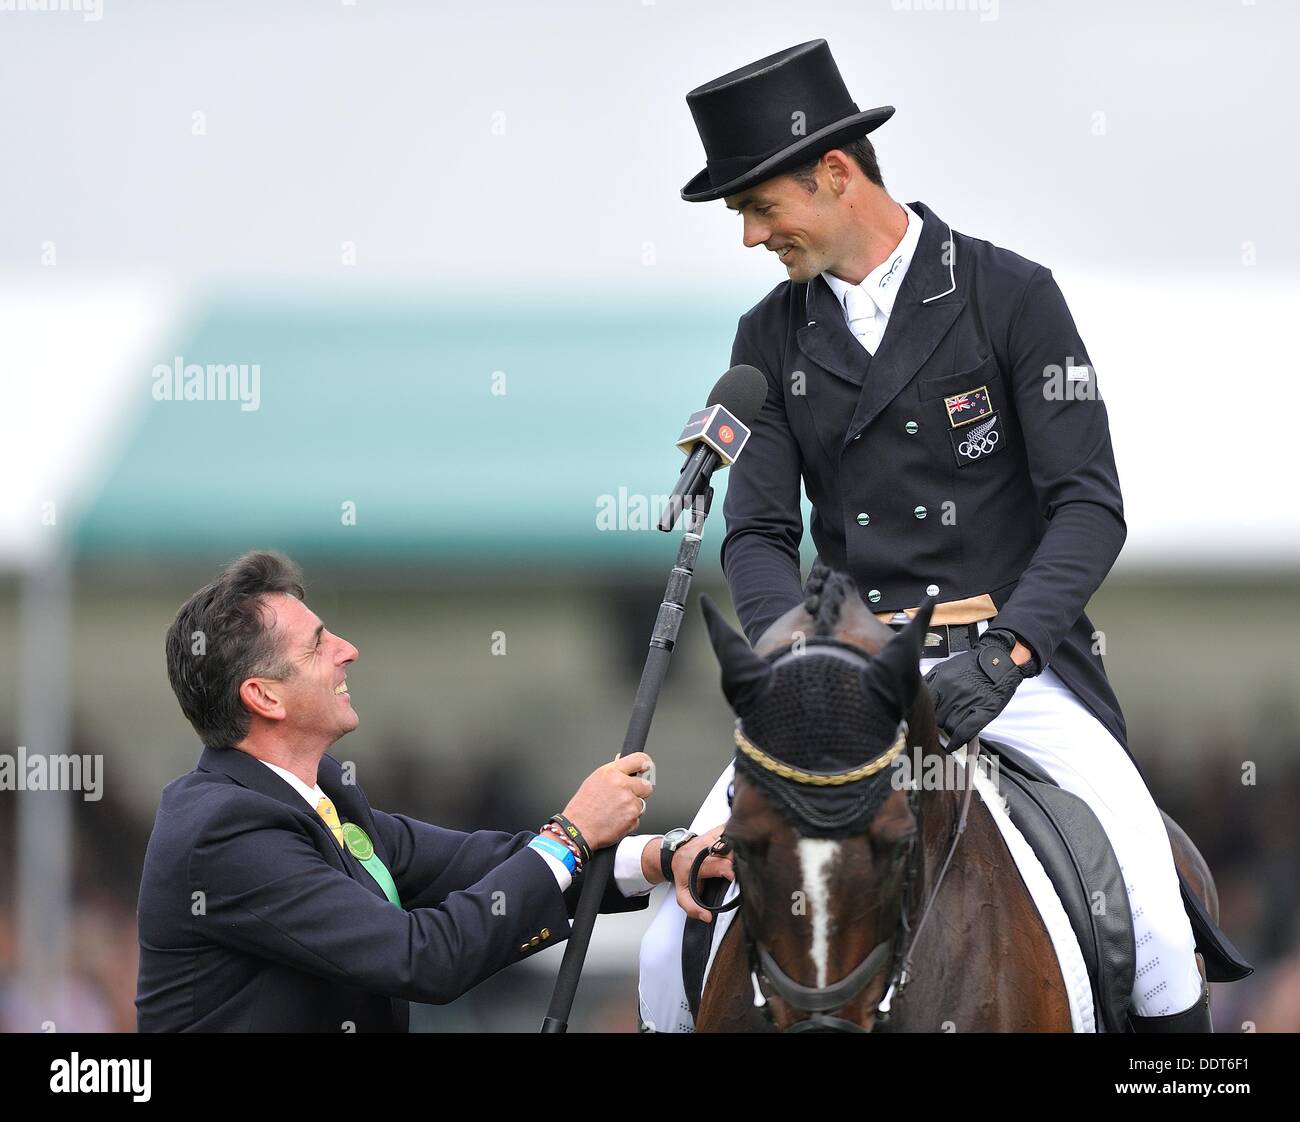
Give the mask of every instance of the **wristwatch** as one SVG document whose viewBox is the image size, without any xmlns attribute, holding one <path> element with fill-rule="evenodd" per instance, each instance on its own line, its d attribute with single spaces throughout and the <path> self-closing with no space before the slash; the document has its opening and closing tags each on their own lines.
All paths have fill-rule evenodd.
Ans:
<svg viewBox="0 0 1300 1122">
<path fill-rule="evenodd" d="M 665 882 L 673 883 L 672 860 L 675 853 L 681 846 L 697 836 L 687 828 L 681 827 L 668 831 L 662 838 L 660 853 L 660 866 Z"/>
</svg>

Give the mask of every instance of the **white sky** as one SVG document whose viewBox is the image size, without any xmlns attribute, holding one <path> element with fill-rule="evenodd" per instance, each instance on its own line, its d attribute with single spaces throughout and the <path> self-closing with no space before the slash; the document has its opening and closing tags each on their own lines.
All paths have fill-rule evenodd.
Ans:
<svg viewBox="0 0 1300 1122">
<path fill-rule="evenodd" d="M 1124 272 L 1199 270 L 1231 280 L 1239 275 L 1242 242 L 1255 242 L 1259 270 L 1284 270 L 1300 264 L 1300 225 L 1288 218 L 1300 184 L 1296 161 L 1300 5 L 1280 0 L 1172 0 L 1155 3 L 1001 0 L 991 20 L 974 10 L 912 11 L 944 0 L 846 0 L 792 4 L 770 0 L 561 0 L 467 5 L 391 0 L 193 3 L 105 0 L 97 22 L 74 12 L 0 11 L 0 176 L 0 261 L 38 268 L 43 243 L 54 242 L 60 265 L 159 268 L 246 284 L 298 281 L 519 288 L 573 277 L 597 290 L 696 287 L 740 280 L 742 296 L 784 279 L 764 249 L 742 251 L 739 220 L 717 204 L 684 204 L 678 190 L 704 163 L 684 97 L 689 88 L 772 51 L 824 36 L 859 107 L 893 103 L 898 113 L 874 135 L 891 194 L 928 202 L 951 224 L 1061 270 L 1091 266 Z M 357 266 L 340 266 L 341 244 L 356 243 Z M 205 114 L 206 135 L 192 135 L 193 113 Z M 1105 135 L 1094 135 L 1094 113 L 1104 113 Z"/>
<path fill-rule="evenodd" d="M 1300 557 L 1290 405 L 1297 373 L 1291 326 L 1300 291 L 1300 225 L 1297 221 L 1300 3 L 1230 0 L 1148 3 L 1003 0 L 990 20 L 975 10 L 927 11 L 923 0 L 783 3 L 598 0 L 462 5 L 377 0 L 215 4 L 106 0 L 98 21 L 74 12 L 0 11 L 0 269 L 0 369 L 8 407 L 31 408 L 6 465 L 44 488 L 96 445 L 94 388 L 60 410 L 21 378 L 31 359 L 100 388 L 196 294 L 485 291 L 509 300 L 579 292 L 682 298 L 697 293 L 744 310 L 785 275 L 765 249 L 742 250 L 740 222 L 719 203 L 684 204 L 678 190 L 704 163 L 684 97 L 687 89 L 763 55 L 810 38 L 826 37 L 859 107 L 893 103 L 898 113 L 873 136 L 892 195 L 925 201 L 957 229 L 1051 266 L 1070 303 L 1108 399 L 1131 529 L 1122 562 L 1275 564 Z M 356 266 L 342 265 L 343 242 L 356 243 Z M 8 508 L 31 498 L 10 483 Z"/>
</svg>

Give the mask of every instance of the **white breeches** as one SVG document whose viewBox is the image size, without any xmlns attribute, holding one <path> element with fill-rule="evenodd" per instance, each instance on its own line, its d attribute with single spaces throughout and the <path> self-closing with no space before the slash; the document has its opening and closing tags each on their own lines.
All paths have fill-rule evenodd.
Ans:
<svg viewBox="0 0 1300 1122">
<path fill-rule="evenodd" d="M 1039 675 L 1022 682 L 1001 714 L 987 725 L 984 734 L 1022 752 L 1053 777 L 1060 786 L 1082 798 L 1096 814 L 1115 851 L 1127 889 L 1136 940 L 1135 985 L 1129 1002 L 1136 1015 L 1157 1016 L 1190 1008 L 1202 994 L 1195 958 L 1193 933 L 1182 902 L 1170 844 L 1161 815 L 1129 755 L 1049 667 Z M 681 974 L 681 946 L 685 916 L 672 893 L 667 893 L 642 941 L 640 956 L 640 1015 L 643 1022 L 657 1031 L 694 1031 Z M 727 789 L 733 773 L 729 763 L 693 820 L 690 829 L 700 833 L 728 820 Z M 719 918 L 715 948 L 734 912 Z M 922 676 L 944 659 L 921 659 Z"/>
</svg>

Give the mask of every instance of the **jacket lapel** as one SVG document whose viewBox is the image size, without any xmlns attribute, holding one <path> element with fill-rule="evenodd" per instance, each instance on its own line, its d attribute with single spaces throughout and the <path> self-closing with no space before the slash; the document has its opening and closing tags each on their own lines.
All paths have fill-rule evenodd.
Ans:
<svg viewBox="0 0 1300 1122">
<path fill-rule="evenodd" d="M 339 847 L 327 825 L 299 793 L 263 763 L 237 748 L 205 748 L 198 764 L 200 770 L 225 774 L 241 785 L 282 802 L 293 810 L 304 813 L 329 842 L 328 850 L 335 853 L 341 866 L 348 874 L 386 900 L 382 890 L 374 880 L 346 850 Z M 354 788 L 341 784 L 341 767 L 332 757 L 324 756 L 318 770 L 318 783 L 334 803 L 341 820 L 357 822 L 374 840 L 373 823 L 368 814 L 362 818 L 357 811 L 357 804 L 365 804 Z"/>
<path fill-rule="evenodd" d="M 225 774 L 241 785 L 278 800 L 295 810 L 310 810 L 302 796 L 274 772 L 258 760 L 238 748 L 205 748 L 198 764 L 200 770 Z M 321 821 L 322 828 L 328 829 Z"/>
<path fill-rule="evenodd" d="M 334 803 L 341 821 L 354 823 L 365 831 L 381 861 L 388 863 L 388 855 L 382 848 L 368 804 L 356 783 L 343 783 L 342 766 L 333 757 L 326 755 L 321 760 L 318 771 L 318 783 Z M 379 884 L 348 851 L 345 856 L 345 862 L 351 875 L 387 902 L 387 898 Z"/>
<path fill-rule="evenodd" d="M 966 305 L 956 284 L 957 266 L 952 228 L 921 202 L 911 202 L 909 206 L 923 219 L 919 242 L 892 309 L 880 346 L 869 360 L 869 372 L 864 380 L 865 352 L 848 327 L 838 300 L 820 275 L 805 287 L 809 323 L 797 332 L 798 345 L 808 357 L 831 373 L 863 387 L 843 441 L 847 444 L 878 416 L 919 371 Z"/>
<path fill-rule="evenodd" d="M 843 308 L 823 277 L 819 275 L 804 286 L 805 296 L 806 325 L 797 331 L 796 336 L 800 350 L 822 368 L 858 387 L 864 385 L 864 374 L 872 359 L 849 328 Z"/>
</svg>

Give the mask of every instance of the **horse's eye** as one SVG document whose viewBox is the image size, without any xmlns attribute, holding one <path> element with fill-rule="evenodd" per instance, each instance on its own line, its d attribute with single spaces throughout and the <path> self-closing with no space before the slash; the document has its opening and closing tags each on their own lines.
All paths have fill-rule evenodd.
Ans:
<svg viewBox="0 0 1300 1122">
<path fill-rule="evenodd" d="M 888 869 L 891 873 L 896 871 L 906 860 L 916 835 L 912 831 L 901 837 L 891 841 L 872 839 L 871 846 L 874 856 L 882 868 Z"/>
<path fill-rule="evenodd" d="M 910 833 L 895 843 L 892 859 L 892 865 L 896 868 L 904 863 L 908 858 L 916 837 L 915 833 Z"/>
</svg>

